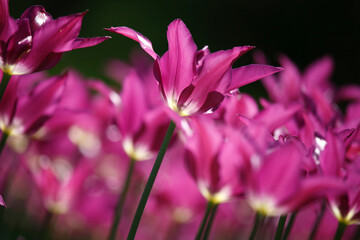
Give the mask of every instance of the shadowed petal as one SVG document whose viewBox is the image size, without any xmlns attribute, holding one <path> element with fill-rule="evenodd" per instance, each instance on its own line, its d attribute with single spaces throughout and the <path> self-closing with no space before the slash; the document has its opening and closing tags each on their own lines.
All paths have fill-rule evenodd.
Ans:
<svg viewBox="0 0 360 240">
<path fill-rule="evenodd" d="M 10 37 L 8 42 L 7 45 L 6 54 L 2 55 L 5 57 L 5 61 L 8 65 L 12 65 L 14 64 L 26 54 L 27 54 L 31 47 L 32 43 L 32 39 L 31 32 L 28 19 L 21 19 L 18 23 L 18 30 Z M 11 68 L 10 71 L 12 71 Z"/>
<path fill-rule="evenodd" d="M 289 211 L 293 211 L 297 210 L 302 207 L 306 204 L 316 199 L 323 197 L 327 194 L 338 194 L 347 190 L 348 186 L 338 179 L 325 177 L 311 177 L 303 180 L 301 188 L 297 193 L 296 197 L 291 198 L 291 201 L 284 203 L 289 207 Z"/>
<path fill-rule="evenodd" d="M 7 126 L 11 123 L 13 116 L 15 113 L 16 106 L 18 98 L 17 94 L 18 84 L 18 80 L 16 77 L 12 77 L 9 82 L 6 89 L 2 100 L 0 103 L 0 125 L 4 124 Z"/>
</svg>

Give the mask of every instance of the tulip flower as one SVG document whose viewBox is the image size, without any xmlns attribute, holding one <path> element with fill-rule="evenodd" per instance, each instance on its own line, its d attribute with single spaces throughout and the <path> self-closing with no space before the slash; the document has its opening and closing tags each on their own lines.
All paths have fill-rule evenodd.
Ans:
<svg viewBox="0 0 360 240">
<path fill-rule="evenodd" d="M 54 112 L 61 97 L 64 87 L 65 80 L 67 79 L 67 75 L 66 74 L 43 81 L 39 84 L 29 93 L 23 96 L 17 96 L 18 84 L 21 84 L 21 79 L 18 77 L 13 79 L 10 83 L 4 95 L 4 100 L 0 104 L 0 127 L 1 131 L 9 136 L 14 135 L 27 135 L 35 133 Z"/>
<path fill-rule="evenodd" d="M 207 46 L 199 51 L 193 40 L 190 32 L 181 20 L 176 19 L 169 25 L 167 34 L 169 49 L 162 57 L 158 56 L 152 48 L 152 44 L 146 37 L 130 28 L 124 27 L 113 27 L 107 30 L 124 35 L 140 43 L 140 45 L 155 61 L 154 70 L 155 76 L 160 86 L 161 93 L 168 107 L 181 116 L 187 116 L 204 113 L 215 109 L 222 101 L 227 93 L 235 89 L 259 79 L 280 71 L 282 69 L 265 65 L 250 65 L 241 67 L 236 69 L 232 69 L 232 64 L 242 55 L 255 47 L 247 46 L 235 47 L 229 50 L 219 51 L 211 54 Z"/>
<path fill-rule="evenodd" d="M 81 22 L 86 12 L 62 17 L 55 19 L 41 6 L 32 6 L 25 11 L 20 18 L 16 20 L 9 16 L 8 9 L 8 0 L 1 0 L 0 7 L 0 42 L 1 46 L 0 51 L 0 67 L 4 73 L 11 75 L 20 75 L 48 69 L 54 66 L 60 60 L 62 53 L 75 49 L 94 46 L 109 38 L 110 37 L 80 38 L 77 37 L 81 28 Z"/>
</svg>

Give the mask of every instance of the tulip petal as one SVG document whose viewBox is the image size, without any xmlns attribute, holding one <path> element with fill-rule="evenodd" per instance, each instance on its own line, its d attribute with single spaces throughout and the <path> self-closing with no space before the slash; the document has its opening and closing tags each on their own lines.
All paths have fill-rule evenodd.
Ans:
<svg viewBox="0 0 360 240">
<path fill-rule="evenodd" d="M 55 53 L 59 53 L 72 50 L 73 39 L 77 37 L 80 31 L 81 23 L 83 17 L 85 13 L 78 14 L 74 14 L 69 16 L 61 17 L 53 21 L 50 21 L 37 31 L 35 32 L 32 40 L 33 44 L 31 50 L 18 64 L 22 67 L 30 69 L 32 71 L 37 71 L 39 67 L 48 66 L 52 66 L 56 64 L 59 58 L 59 55 L 51 55 Z M 44 63 L 44 59 L 48 60 L 47 64 Z M 47 58 L 49 54 L 51 57 Z"/>
<path fill-rule="evenodd" d="M 130 28 L 126 27 L 112 27 L 108 29 L 104 29 L 115 33 L 121 34 L 125 36 L 138 42 L 140 45 L 144 50 L 146 52 L 155 60 L 158 58 L 158 55 L 154 52 L 151 41 L 140 33 Z"/>
<path fill-rule="evenodd" d="M 51 15 L 45 11 L 44 7 L 42 6 L 36 5 L 38 6 L 32 6 L 25 10 L 21 17 L 21 19 L 28 19 L 30 24 L 31 32 L 33 33 L 37 30 L 39 29 L 45 24 L 52 21 L 53 19 Z"/>
<path fill-rule="evenodd" d="M 162 74 L 166 74 L 166 76 L 162 76 L 163 80 L 163 87 L 166 94 L 177 98 L 182 91 L 184 89 L 189 86 L 195 75 L 195 58 L 197 47 L 193 40 L 190 32 L 185 25 L 180 19 L 176 19 L 168 26 L 168 30 L 167 35 L 169 48 L 168 53 L 168 58 L 166 58 L 166 64 L 161 64 L 163 59 L 160 59 L 160 65 Z"/>
<path fill-rule="evenodd" d="M 106 40 L 112 38 L 109 36 L 105 36 L 103 37 L 85 38 L 78 38 L 73 41 L 71 46 L 69 50 L 73 50 L 76 49 L 89 47 L 94 46 L 101 43 L 102 42 Z"/>
<path fill-rule="evenodd" d="M 64 83 L 67 78 L 67 74 L 50 79 L 46 81 L 41 82 L 28 96 L 23 98 L 19 100 L 19 104 L 17 110 L 17 116 L 21 121 L 24 125 L 24 131 L 27 133 L 35 131 L 34 127 L 39 127 L 39 121 L 41 122 L 49 116 L 52 115 L 56 108 L 56 103 L 60 100 L 64 87 Z"/>
<path fill-rule="evenodd" d="M 0 194 L 0 205 L 6 207 L 5 201 L 4 201 L 2 196 Z"/>
<path fill-rule="evenodd" d="M 234 61 L 243 54 L 248 51 L 254 47 L 248 46 L 244 46 L 242 47 L 236 47 L 232 49 L 224 51 L 220 51 L 210 54 L 204 59 L 203 66 L 202 70 L 198 76 L 193 80 L 194 90 L 189 98 L 189 102 L 185 104 L 195 105 L 199 108 L 204 104 L 209 93 L 214 91 L 222 93 L 227 90 L 231 83 L 231 67 Z"/>
<path fill-rule="evenodd" d="M 251 65 L 244 66 L 234 69 L 233 69 L 231 86 L 229 86 L 228 91 L 232 90 L 253 82 L 257 80 L 261 79 L 283 70 L 282 68 L 270 66 L 268 65 L 255 64 L 251 64 Z"/>
</svg>

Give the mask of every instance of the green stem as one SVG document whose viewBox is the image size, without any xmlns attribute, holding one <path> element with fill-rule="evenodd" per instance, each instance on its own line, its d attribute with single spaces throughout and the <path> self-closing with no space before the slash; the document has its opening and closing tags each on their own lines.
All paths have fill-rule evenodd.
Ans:
<svg viewBox="0 0 360 240">
<path fill-rule="evenodd" d="M 139 203 L 134 217 L 131 226 L 127 239 L 130 240 L 134 239 L 143 213 L 153 185 L 155 181 L 156 177 L 161 165 L 163 159 L 167 148 L 170 142 L 172 136 L 176 126 L 176 124 L 172 121 L 171 120 L 167 131 L 154 164 L 148 179 L 144 190 Z"/>
<path fill-rule="evenodd" d="M 122 212 L 125 202 L 126 198 L 130 185 L 134 170 L 135 162 L 137 162 L 133 159 L 130 159 L 130 163 L 128 169 L 126 179 L 121 193 L 119 196 L 117 204 L 115 211 L 113 222 L 109 235 L 108 239 L 110 240 L 114 240 L 116 236 L 121 217 L 122 216 Z"/>
<path fill-rule="evenodd" d="M 196 235 L 195 240 L 200 240 L 201 238 L 205 227 L 210 214 L 214 206 L 213 202 L 212 201 L 208 201 L 206 210 L 202 221 L 200 226 L 199 227 L 199 228 Z"/>
<path fill-rule="evenodd" d="M 47 210 L 46 213 L 45 217 L 43 221 L 40 236 L 41 236 L 40 239 L 44 240 L 48 240 L 52 239 L 52 235 L 55 228 L 55 225 L 57 214 Z"/>
<path fill-rule="evenodd" d="M 357 229 L 352 239 L 353 240 L 359 240 L 360 238 L 360 224 L 357 228 Z"/>
<path fill-rule="evenodd" d="M 0 103 L 2 99 L 4 94 L 9 81 L 11 77 L 12 76 L 5 73 L 3 73 L 3 75 L 2 79 L 0 83 Z"/>
<path fill-rule="evenodd" d="M 207 223 L 206 230 L 205 228 L 203 239 L 201 240 L 207 240 L 211 230 L 212 225 L 214 221 L 218 206 L 218 204 L 214 204 L 211 214 Z"/>
<path fill-rule="evenodd" d="M 285 224 L 286 223 L 287 215 L 283 215 L 281 216 L 280 216 L 277 227 L 275 237 L 274 239 L 277 240 L 281 240 L 282 237 Z"/>
<path fill-rule="evenodd" d="M 325 201 L 322 201 L 321 209 L 319 214 L 316 220 L 312 230 L 309 237 L 309 240 L 313 240 L 316 234 L 318 228 L 323 217 L 325 210 L 326 205 Z"/>
<path fill-rule="evenodd" d="M 341 240 L 341 238 L 347 226 L 345 223 L 341 222 L 339 222 L 338 225 L 337 230 L 334 237 L 334 240 Z"/>
<path fill-rule="evenodd" d="M 261 226 L 263 223 L 265 219 L 265 217 L 259 213 L 256 213 L 255 219 L 254 222 L 253 228 L 249 237 L 249 240 L 254 240 L 256 236 L 258 230 Z"/>
<path fill-rule="evenodd" d="M 10 135 L 6 132 L 3 132 L 2 135 L 0 142 L 0 157 L 1 155 L 3 150 L 6 144 L 7 140 L 9 136 Z"/>
<path fill-rule="evenodd" d="M 291 230 L 296 218 L 297 212 L 294 212 L 291 216 L 289 221 L 285 229 L 282 240 L 287 240 L 288 237 L 291 231 Z"/>
</svg>

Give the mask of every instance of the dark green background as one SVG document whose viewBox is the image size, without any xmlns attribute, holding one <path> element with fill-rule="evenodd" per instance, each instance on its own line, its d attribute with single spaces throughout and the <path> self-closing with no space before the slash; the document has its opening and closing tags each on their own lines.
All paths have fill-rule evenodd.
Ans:
<svg viewBox="0 0 360 240">
<path fill-rule="evenodd" d="M 234 46 L 247 44 L 254 45 L 266 53 L 272 64 L 276 65 L 276 58 L 279 53 L 286 53 L 302 70 L 312 61 L 326 54 L 334 56 L 336 67 L 333 79 L 337 84 L 359 82 L 359 70 L 360 16 L 360 1 L 306 1 L 298 0 L 290 1 L 280 0 L 276 1 L 252 0 L 232 1 L 228 0 L 216 1 L 197 1 L 193 0 L 173 1 L 166 0 L 154 1 L 127 1 L 105 0 L 100 1 L 72 0 L 53 1 L 37 0 L 10 0 L 10 14 L 17 19 L 28 6 L 36 4 L 42 5 L 52 14 L 54 18 L 73 13 L 89 10 L 83 21 L 83 26 L 80 36 L 85 37 L 110 35 L 114 38 L 93 48 L 78 50 L 65 54 L 59 65 L 52 72 L 57 73 L 68 67 L 72 66 L 80 70 L 85 76 L 94 77 L 104 77 L 103 67 L 108 59 L 115 58 L 128 59 L 131 48 L 140 48 L 134 42 L 122 36 L 113 34 L 102 29 L 107 27 L 124 25 L 135 29 L 142 33 L 152 41 L 155 51 L 159 54 L 163 54 L 167 50 L 166 30 L 169 23 L 176 18 L 181 18 L 191 31 L 198 48 L 208 45 L 212 51 L 230 48 Z M 246 57 L 242 57 L 234 66 L 252 63 L 251 52 Z"/>
</svg>

